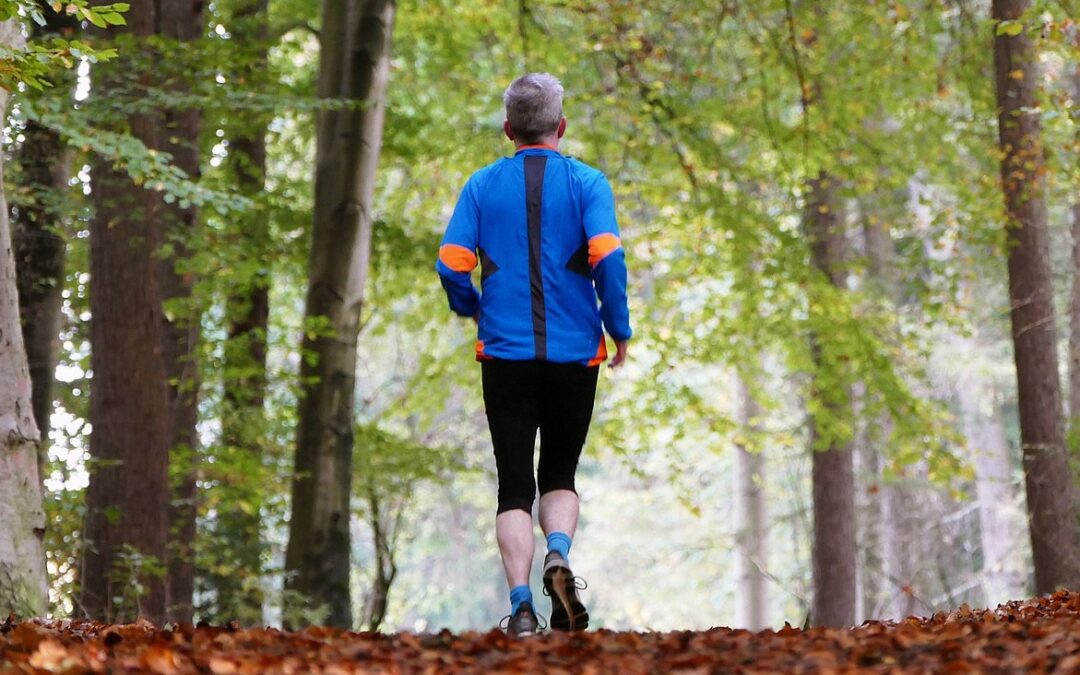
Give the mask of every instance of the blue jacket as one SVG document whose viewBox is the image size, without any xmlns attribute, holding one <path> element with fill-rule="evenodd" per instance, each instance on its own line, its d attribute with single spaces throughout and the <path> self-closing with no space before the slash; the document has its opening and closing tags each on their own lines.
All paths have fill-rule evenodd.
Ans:
<svg viewBox="0 0 1080 675">
<path fill-rule="evenodd" d="M 446 231 L 436 265 L 453 311 L 464 317 L 478 317 L 477 359 L 535 360 L 596 365 L 607 359 L 607 352 L 601 324 L 616 341 L 631 338 L 626 290 L 627 272 L 615 214 L 613 193 L 603 173 L 548 146 L 524 146 L 512 157 L 501 159 L 472 174 L 463 189 Z M 477 292 L 469 274 L 480 262 L 482 294 Z"/>
</svg>

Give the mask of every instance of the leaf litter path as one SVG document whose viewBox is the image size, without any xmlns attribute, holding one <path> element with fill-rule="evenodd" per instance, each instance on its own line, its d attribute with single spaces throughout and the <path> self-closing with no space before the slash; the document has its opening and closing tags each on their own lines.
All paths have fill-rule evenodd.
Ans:
<svg viewBox="0 0 1080 675">
<path fill-rule="evenodd" d="M 162 630 L 144 621 L 126 625 L 108 625 L 85 621 L 9 621 L 0 627 L 0 673 L 155 673 L 173 675 L 192 673 L 430 673 L 453 672 L 581 673 L 838 672 L 1080 672 L 1080 594 L 1062 591 L 1051 596 L 1009 603 L 992 610 L 961 609 L 896 623 L 870 622 L 853 629 L 784 629 L 759 633 L 721 628 L 698 632 L 640 633 L 601 631 L 572 634 L 550 634 L 523 641 L 509 640 L 499 632 L 453 634 L 447 631 L 431 635 L 351 633 L 327 628 L 311 628 L 294 633 L 275 630 L 178 626 Z"/>
</svg>

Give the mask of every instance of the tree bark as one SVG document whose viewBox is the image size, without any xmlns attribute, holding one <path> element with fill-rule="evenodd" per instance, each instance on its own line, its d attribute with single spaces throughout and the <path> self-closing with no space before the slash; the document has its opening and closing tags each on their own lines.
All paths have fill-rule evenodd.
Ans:
<svg viewBox="0 0 1080 675">
<path fill-rule="evenodd" d="M 191 241 L 198 223 L 197 210 L 192 206 L 184 207 L 176 202 L 162 206 L 162 219 L 166 240 L 173 243 L 174 255 L 161 259 L 159 269 L 162 279 L 163 300 L 186 306 L 172 318 L 165 318 L 163 351 L 166 359 L 171 413 L 170 443 L 169 447 L 172 481 L 172 496 L 169 513 L 168 593 L 166 618 L 171 621 L 191 622 L 193 615 L 194 572 L 194 542 L 196 534 L 198 438 L 197 434 L 199 374 L 196 350 L 199 339 L 200 313 L 190 302 L 194 283 L 193 273 L 178 269 L 178 264 L 191 256 L 186 242 Z M 200 175 L 200 148 L 201 110 L 189 107 L 163 110 L 163 127 L 158 131 L 160 147 L 172 155 L 174 164 L 194 180 Z M 204 30 L 204 0 L 171 0 L 158 3 L 158 35 L 180 43 L 200 40 Z M 182 78 L 174 78 L 172 88 L 181 93 L 187 88 Z"/>
<path fill-rule="evenodd" d="M 375 574 L 371 587 L 367 591 L 362 610 L 361 624 L 367 631 L 377 631 L 385 618 L 388 607 L 389 593 L 397 573 L 394 541 L 398 532 L 399 517 L 395 519 L 392 508 L 388 509 L 383 507 L 373 485 L 369 485 L 367 493 L 373 538 Z"/>
<path fill-rule="evenodd" d="M 1077 197 L 1071 206 L 1072 264 L 1072 283 L 1069 306 L 1070 310 L 1069 359 L 1069 415 L 1070 422 L 1067 426 L 1069 437 L 1070 454 L 1077 454 L 1080 449 L 1080 197 Z M 1071 84 L 1074 101 L 1080 100 L 1080 62 L 1074 68 Z M 1072 26 L 1074 47 L 1080 50 L 1080 26 Z M 1080 130 L 1074 139 L 1080 148 Z"/>
<path fill-rule="evenodd" d="M 757 632 L 768 627 L 768 615 L 767 578 L 763 572 L 767 559 L 767 531 L 766 494 L 764 488 L 765 457 L 762 450 L 749 450 L 745 444 L 739 444 L 736 449 L 736 476 L 738 532 L 737 541 L 738 550 L 737 626 Z M 742 376 L 736 375 L 737 422 L 743 434 L 752 434 L 761 430 L 758 420 L 761 414 L 760 407 L 753 398 Z"/>
<path fill-rule="evenodd" d="M 110 621 L 126 621 L 140 615 L 156 622 L 190 618 L 192 565 L 189 546 L 194 536 L 194 477 L 189 459 L 194 456 L 197 370 L 193 356 L 199 318 L 182 308 L 176 316 L 167 316 L 162 304 L 169 299 L 182 305 L 190 295 L 192 275 L 178 273 L 175 265 L 186 253 L 186 242 L 195 223 L 194 209 L 166 204 L 160 193 L 138 187 L 110 162 L 97 160 L 92 168 L 95 215 L 91 222 L 90 244 L 93 383 L 91 387 L 91 476 L 88 488 L 81 607 L 89 617 Z M 130 132 L 149 148 L 171 152 L 177 165 L 193 176 L 198 174 L 198 111 L 153 110 L 129 115 Z M 179 40 L 195 39 L 202 33 L 201 0 L 165 3 L 145 0 L 132 3 L 125 29 L 141 39 L 156 35 Z M 105 64 L 98 86 L 104 96 L 117 84 L 120 68 L 136 69 L 141 85 L 154 86 L 157 76 L 151 63 L 126 62 L 123 53 L 117 62 Z M 174 491 L 169 480 L 170 453 L 184 460 Z M 175 255 L 161 259 L 160 249 L 168 241 Z"/>
<path fill-rule="evenodd" d="M 1070 418 L 1069 431 L 1070 448 L 1073 453 L 1077 451 L 1080 429 L 1080 371 L 1080 201 L 1071 205 L 1072 265 L 1072 282 L 1070 299 L 1069 371 L 1069 414 Z"/>
<path fill-rule="evenodd" d="M 0 521 L 3 525 L 0 529 L 0 617 L 13 613 L 20 618 L 44 617 L 48 604 L 43 540 L 45 521 L 37 458 L 39 434 L 33 414 L 30 372 L 21 329 L 15 265 L 6 198 L 0 189 Z M 0 22 L 0 46 L 12 50 L 21 49 L 23 42 L 21 22 L 14 20 Z M 0 89 L 0 116 L 6 115 L 9 93 Z M 3 162 L 0 156 L 0 185 L 3 177 Z"/>
<path fill-rule="evenodd" d="M 321 111 L 318 116 L 314 219 L 305 318 L 325 317 L 333 334 L 304 338 L 303 351 L 317 358 L 302 360 L 301 377 L 303 389 L 300 405 L 289 539 L 286 557 L 287 587 L 311 607 L 327 609 L 326 622 L 333 626 L 351 627 L 349 532 L 355 385 L 356 351 L 361 307 L 370 254 L 374 181 L 381 140 L 389 66 L 390 43 L 395 5 L 393 0 L 324 0 L 318 89 L 320 98 L 340 98 L 357 103 L 357 107 Z"/>
<path fill-rule="evenodd" d="M 31 376 L 33 411 L 41 436 L 39 448 L 39 475 L 44 479 L 48 453 L 48 439 L 53 400 L 53 389 L 58 353 L 66 247 L 63 198 L 69 187 L 72 153 L 57 131 L 30 119 L 22 133 L 24 140 L 15 151 L 13 160 L 19 167 L 18 182 L 31 197 L 11 210 L 15 257 L 18 267 L 17 277 L 22 328 Z M 55 12 L 47 2 L 39 2 L 46 21 L 45 27 L 33 24 L 37 36 L 71 36 L 78 30 L 79 22 L 74 16 Z M 61 86 L 70 84 L 66 78 Z"/>
<path fill-rule="evenodd" d="M 994 37 L 995 72 L 999 113 L 999 139 L 1002 152 L 1001 173 L 1007 216 L 1006 231 L 1014 356 L 1017 373 L 1022 446 L 1037 594 L 1050 592 L 1062 586 L 1075 587 L 1080 581 L 1080 555 L 1065 444 L 1057 353 L 1057 339 L 1048 238 L 1043 155 L 1037 97 L 1038 61 L 1026 28 L 1017 35 L 999 34 Z M 1018 20 L 1030 6 L 1029 0 L 993 0 L 994 20 Z"/>
<path fill-rule="evenodd" d="M 224 392 L 225 412 L 222 417 L 222 451 L 227 454 L 229 463 L 247 466 L 261 465 L 265 394 L 267 385 L 266 339 L 269 317 L 270 262 L 272 255 L 267 211 L 259 209 L 242 219 L 236 234 L 248 259 L 264 261 L 264 266 L 252 274 L 239 273 L 231 280 L 227 299 L 228 335 L 224 353 Z M 257 505 L 262 501 L 260 475 L 243 474 L 223 486 L 227 492 L 217 511 L 215 544 L 224 548 L 218 561 L 227 563 L 228 572 L 208 574 L 215 595 L 214 610 L 218 622 L 236 620 L 245 623 L 261 623 L 263 596 L 257 581 L 263 573 L 264 544 L 261 534 L 261 520 Z M 229 165 L 240 193 L 257 201 L 265 189 L 267 120 L 244 111 L 231 121 Z M 229 25 L 231 41 L 237 47 L 235 80 L 254 83 L 266 73 L 268 50 L 268 0 L 241 0 Z"/>
<path fill-rule="evenodd" d="M 855 525 L 853 460 L 850 444 L 824 435 L 817 418 L 811 414 L 812 479 L 814 527 L 812 556 L 814 589 L 811 618 L 814 625 L 841 626 L 853 624 L 855 616 L 857 555 Z M 804 224 L 811 246 L 813 264 L 838 289 L 846 286 L 846 242 L 841 221 L 837 216 L 834 195 L 834 181 L 829 174 L 822 172 L 815 178 L 808 180 Z M 815 386 L 818 395 L 826 396 L 821 404 L 831 416 L 851 416 L 850 403 L 845 397 Z M 836 363 L 826 363 L 823 357 L 823 336 L 815 335 L 810 339 L 817 370 L 839 367 Z"/>
</svg>

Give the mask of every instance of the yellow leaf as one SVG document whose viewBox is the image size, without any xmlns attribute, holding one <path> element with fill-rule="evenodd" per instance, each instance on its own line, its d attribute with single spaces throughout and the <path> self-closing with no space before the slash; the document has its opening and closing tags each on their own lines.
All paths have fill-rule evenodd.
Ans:
<svg viewBox="0 0 1080 675">
<path fill-rule="evenodd" d="M 1016 80 L 1024 80 L 1024 69 L 1014 69 L 1008 73 L 1008 78 Z"/>
</svg>

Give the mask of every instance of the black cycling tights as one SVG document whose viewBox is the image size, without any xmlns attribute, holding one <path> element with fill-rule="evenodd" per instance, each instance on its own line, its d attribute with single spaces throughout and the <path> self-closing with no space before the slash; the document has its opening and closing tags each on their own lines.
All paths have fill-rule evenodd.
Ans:
<svg viewBox="0 0 1080 675">
<path fill-rule="evenodd" d="M 575 473 L 591 420 L 599 367 L 538 361 L 516 361 L 493 360 L 482 362 L 483 395 L 494 449 L 498 479 L 498 513 L 518 509 L 530 512 L 538 486 L 541 495 L 558 489 L 575 491 Z M 533 452 L 538 429 L 540 433 L 540 454 L 535 482 L 533 472 Z"/>
</svg>

